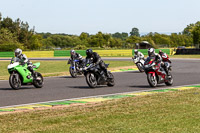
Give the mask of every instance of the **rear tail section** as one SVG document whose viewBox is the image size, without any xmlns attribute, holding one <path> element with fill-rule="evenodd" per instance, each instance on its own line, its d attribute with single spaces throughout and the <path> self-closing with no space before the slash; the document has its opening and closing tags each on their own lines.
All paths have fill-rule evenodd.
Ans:
<svg viewBox="0 0 200 133">
<path fill-rule="evenodd" d="M 33 69 L 36 70 L 39 68 L 40 64 L 40 62 L 35 63 L 33 65 Z"/>
</svg>

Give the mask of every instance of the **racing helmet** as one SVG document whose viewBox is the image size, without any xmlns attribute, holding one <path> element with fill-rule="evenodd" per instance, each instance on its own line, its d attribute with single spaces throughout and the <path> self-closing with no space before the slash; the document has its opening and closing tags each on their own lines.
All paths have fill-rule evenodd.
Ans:
<svg viewBox="0 0 200 133">
<path fill-rule="evenodd" d="M 18 47 L 15 51 L 15 56 L 18 57 L 22 54 L 22 50 L 19 48 Z"/>
<path fill-rule="evenodd" d="M 163 54 L 162 50 L 159 50 L 159 55 L 162 55 Z"/>
<path fill-rule="evenodd" d="M 148 55 L 150 56 L 154 56 L 155 55 L 155 51 L 154 48 L 149 48 L 148 51 Z"/>
<path fill-rule="evenodd" d="M 138 53 L 138 50 L 136 49 L 135 48 L 134 52 L 137 56 Z"/>
<path fill-rule="evenodd" d="M 71 50 L 70 53 L 71 55 L 75 55 L 75 50 Z"/>
<path fill-rule="evenodd" d="M 93 52 L 92 49 L 87 49 L 86 51 L 86 55 L 89 57 L 91 57 Z"/>
</svg>

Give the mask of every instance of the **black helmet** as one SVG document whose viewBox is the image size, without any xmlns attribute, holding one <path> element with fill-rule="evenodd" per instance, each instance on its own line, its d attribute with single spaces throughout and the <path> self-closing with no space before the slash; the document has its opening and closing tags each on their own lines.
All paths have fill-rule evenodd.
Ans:
<svg viewBox="0 0 200 133">
<path fill-rule="evenodd" d="M 161 49 L 160 51 L 159 49 L 159 53 L 160 55 L 164 54 Z"/>
<path fill-rule="evenodd" d="M 92 49 L 87 49 L 86 51 L 86 55 L 89 57 L 91 57 L 93 52 Z"/>
</svg>

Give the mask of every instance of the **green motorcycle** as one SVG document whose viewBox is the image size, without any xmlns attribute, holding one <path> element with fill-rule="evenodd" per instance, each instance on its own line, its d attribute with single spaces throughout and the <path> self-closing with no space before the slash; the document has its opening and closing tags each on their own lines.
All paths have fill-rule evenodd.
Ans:
<svg viewBox="0 0 200 133">
<path fill-rule="evenodd" d="M 7 69 L 8 67 L 8 72 L 10 73 L 9 82 L 10 86 L 14 89 L 18 89 L 22 86 L 20 85 L 33 85 L 37 88 L 42 88 L 43 86 L 43 76 L 38 72 L 34 72 L 34 75 L 32 75 L 30 71 L 26 68 L 28 67 L 27 64 L 20 64 L 19 60 L 17 59 L 19 58 L 12 58 L 11 62 L 8 66 Z M 38 63 L 34 63 L 33 65 L 33 69 L 34 71 L 38 69 L 40 65 L 39 61 Z"/>
</svg>

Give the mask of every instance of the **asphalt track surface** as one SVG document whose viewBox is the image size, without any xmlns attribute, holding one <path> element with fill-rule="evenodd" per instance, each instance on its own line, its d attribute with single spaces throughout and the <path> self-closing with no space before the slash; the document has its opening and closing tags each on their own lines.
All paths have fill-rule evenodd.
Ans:
<svg viewBox="0 0 200 133">
<path fill-rule="evenodd" d="M 67 76 L 65 77 L 50 77 L 44 79 L 44 87 L 40 89 L 35 88 L 32 86 L 24 86 L 19 90 L 12 90 L 9 85 L 8 81 L 0 81 L 0 107 L 15 105 L 49 101 L 66 99 L 83 97 L 101 95 L 119 93 L 126 92 L 141 91 L 145 90 L 156 89 L 150 87 L 147 81 L 146 73 L 140 73 L 137 71 L 133 72 L 124 72 L 114 73 L 115 81 L 116 85 L 114 87 L 100 86 L 94 89 L 89 88 L 85 80 L 85 77 L 81 76 L 77 78 L 72 78 Z M 200 60 L 182 60 L 172 60 L 172 73 L 174 78 L 174 82 L 173 86 L 179 86 L 193 84 L 200 84 Z M 165 84 L 159 84 L 157 89 L 161 89 L 166 88 Z"/>
</svg>

